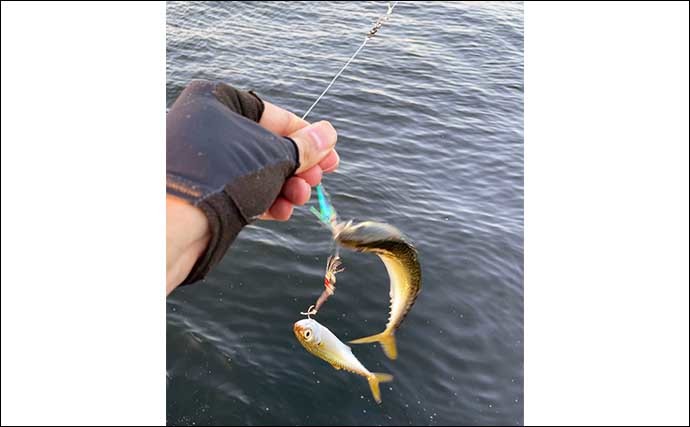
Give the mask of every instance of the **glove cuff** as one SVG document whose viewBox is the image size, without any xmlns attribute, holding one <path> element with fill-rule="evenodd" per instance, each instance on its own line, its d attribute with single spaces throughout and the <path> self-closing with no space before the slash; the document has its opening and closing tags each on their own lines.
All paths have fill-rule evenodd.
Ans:
<svg viewBox="0 0 690 427">
<path fill-rule="evenodd" d="M 207 218 L 211 235 L 207 248 L 197 261 L 187 277 L 180 285 L 186 285 L 196 282 L 204 278 L 213 266 L 219 263 L 238 234 L 247 223 L 231 196 L 224 191 L 208 197 L 196 205 L 204 212 Z"/>
</svg>

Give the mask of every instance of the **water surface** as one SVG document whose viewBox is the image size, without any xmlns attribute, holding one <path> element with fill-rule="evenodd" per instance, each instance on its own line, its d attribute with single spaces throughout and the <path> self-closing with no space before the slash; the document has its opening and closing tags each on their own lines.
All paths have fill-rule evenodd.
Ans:
<svg viewBox="0 0 690 427">
<path fill-rule="evenodd" d="M 292 325 L 321 292 L 330 235 L 305 208 L 298 209 L 289 223 L 260 222 L 245 229 L 222 262 L 201 284 L 176 290 L 167 300 L 167 424 L 416 425 L 514 425 L 523 423 L 523 7 L 521 3 L 398 3 L 394 15 L 312 113 L 310 120 L 330 120 L 339 131 L 340 170 L 323 181 L 343 219 L 378 220 L 398 226 L 418 246 L 423 272 L 423 291 L 397 335 L 400 358 L 390 362 L 376 345 L 352 346 L 355 354 L 369 370 L 392 373 L 396 381 L 382 385 L 383 405 L 376 405 L 363 378 L 337 370 L 307 353 L 293 337 Z M 386 2 L 169 3 L 167 9 L 167 106 L 171 105 L 184 86 L 193 78 L 221 80 L 243 88 L 253 88 L 267 100 L 302 114 L 358 45 L 377 17 L 386 10 Z M 346 270 L 338 276 L 338 289 L 317 318 L 344 341 L 381 331 L 388 315 L 388 281 L 384 265 L 373 255 L 343 252 Z"/>
</svg>

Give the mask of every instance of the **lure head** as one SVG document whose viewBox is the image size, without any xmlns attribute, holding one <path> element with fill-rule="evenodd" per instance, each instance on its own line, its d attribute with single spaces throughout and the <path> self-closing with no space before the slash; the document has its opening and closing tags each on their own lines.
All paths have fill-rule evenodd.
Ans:
<svg viewBox="0 0 690 427">
<path fill-rule="evenodd" d="M 310 351 L 321 343 L 322 336 L 321 333 L 321 325 L 313 319 L 308 318 L 296 322 L 293 326 L 293 331 L 297 339 L 306 349 Z"/>
</svg>

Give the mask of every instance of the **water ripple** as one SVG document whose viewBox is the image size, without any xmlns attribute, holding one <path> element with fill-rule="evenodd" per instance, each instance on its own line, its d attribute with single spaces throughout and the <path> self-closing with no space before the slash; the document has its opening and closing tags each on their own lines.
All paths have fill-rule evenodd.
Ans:
<svg viewBox="0 0 690 427">
<path fill-rule="evenodd" d="M 261 222 L 246 228 L 217 269 L 199 284 L 178 289 L 167 301 L 167 424 L 356 425 L 518 425 L 523 423 L 522 361 L 523 341 L 523 4 L 510 2 L 400 2 L 389 24 L 372 41 L 313 112 L 312 120 L 330 119 L 339 131 L 340 170 L 324 181 L 342 218 L 381 220 L 398 226 L 417 246 L 422 264 L 423 292 L 397 335 L 400 359 L 388 361 L 378 346 L 352 346 L 356 356 L 372 370 L 393 373 L 395 381 L 382 387 L 383 405 L 373 403 L 365 379 L 336 370 L 305 352 L 292 335 L 292 324 L 321 291 L 323 270 L 330 248 L 329 235 L 305 208 L 297 209 L 290 223 Z M 240 87 L 253 88 L 268 100 L 299 113 L 305 110 L 362 40 L 362 36 L 386 6 L 381 2 L 167 2 L 167 107 L 192 78 L 223 80 Z M 374 256 L 344 251 L 345 271 L 338 277 L 338 291 L 319 314 L 319 320 L 345 341 L 382 330 L 388 315 L 388 279 L 382 263 Z"/>
</svg>

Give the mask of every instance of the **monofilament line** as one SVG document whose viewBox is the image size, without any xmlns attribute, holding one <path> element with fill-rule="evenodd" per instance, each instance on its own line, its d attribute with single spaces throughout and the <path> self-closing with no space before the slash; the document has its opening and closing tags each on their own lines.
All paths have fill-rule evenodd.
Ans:
<svg viewBox="0 0 690 427">
<path fill-rule="evenodd" d="M 387 13 L 380 17 L 366 36 L 363 42 L 333 78 L 324 90 L 304 114 L 301 119 L 305 119 L 317 104 L 333 85 L 338 78 L 366 45 L 369 40 L 373 37 L 392 13 L 394 8 L 398 2 L 397 1 L 389 4 Z"/>
<path fill-rule="evenodd" d="M 324 90 L 304 114 L 301 119 L 305 119 L 328 91 L 339 77 L 366 45 L 371 38 L 373 38 L 392 13 L 394 8 L 398 2 L 388 3 L 388 10 L 386 14 L 381 16 L 367 34 L 364 40 L 358 48 L 333 78 Z M 311 306 L 307 311 L 300 313 L 308 316 L 315 315 L 320 307 L 332 293 L 332 290 L 327 286 L 317 301 L 316 305 Z M 329 277 L 330 260 L 339 260 L 339 247 L 333 240 L 332 245 L 335 250 L 335 255 L 329 258 L 329 267 L 327 267 L 326 278 Z M 333 283 L 335 283 L 335 276 L 340 270 L 336 269 L 331 272 Z M 317 189 L 325 192 L 321 183 L 317 185 Z M 319 216 L 319 212 L 315 212 Z M 321 214 L 324 214 L 322 209 Z"/>
<path fill-rule="evenodd" d="M 317 104 L 321 99 L 333 85 L 337 79 L 347 67 L 354 59 L 357 55 L 364 47 L 370 38 L 365 38 L 364 42 L 363 42 L 355 52 L 348 60 L 345 65 L 341 68 L 328 85 L 315 101 L 304 114 L 301 119 L 305 119 L 307 116 Z"/>
</svg>

